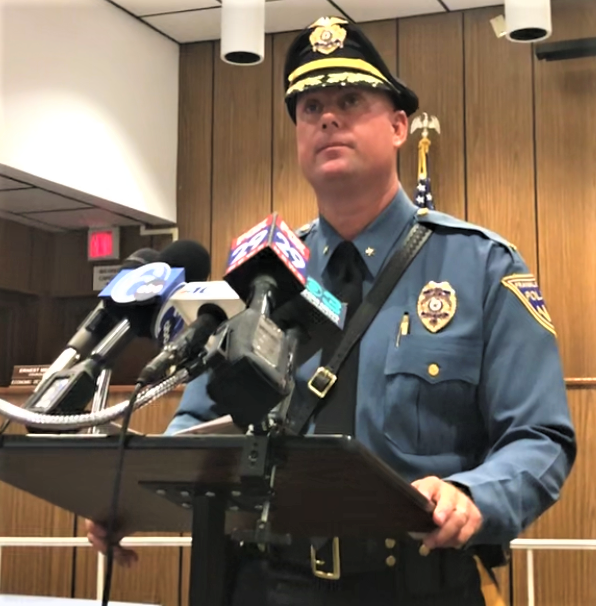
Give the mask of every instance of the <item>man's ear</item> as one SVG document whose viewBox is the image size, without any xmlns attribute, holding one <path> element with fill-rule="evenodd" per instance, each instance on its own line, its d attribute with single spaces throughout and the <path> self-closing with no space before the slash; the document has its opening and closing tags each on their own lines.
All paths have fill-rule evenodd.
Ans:
<svg viewBox="0 0 596 606">
<path fill-rule="evenodd" d="M 403 110 L 394 110 L 391 121 L 393 130 L 394 144 L 397 149 L 401 148 L 407 140 L 408 134 L 408 128 L 409 124 L 407 116 Z"/>
</svg>

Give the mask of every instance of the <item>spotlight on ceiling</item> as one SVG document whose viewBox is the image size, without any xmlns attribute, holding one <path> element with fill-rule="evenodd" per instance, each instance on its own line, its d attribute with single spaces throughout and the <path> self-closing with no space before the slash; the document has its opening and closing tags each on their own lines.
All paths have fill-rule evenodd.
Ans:
<svg viewBox="0 0 596 606">
<path fill-rule="evenodd" d="M 223 0 L 221 16 L 221 58 L 224 62 L 235 65 L 255 65 L 263 62 L 265 47 L 265 0 Z"/>
<path fill-rule="evenodd" d="M 505 0 L 505 10 L 506 36 L 511 42 L 529 43 L 536 42 L 547 39 L 552 33 L 552 21 L 550 0 Z"/>
</svg>

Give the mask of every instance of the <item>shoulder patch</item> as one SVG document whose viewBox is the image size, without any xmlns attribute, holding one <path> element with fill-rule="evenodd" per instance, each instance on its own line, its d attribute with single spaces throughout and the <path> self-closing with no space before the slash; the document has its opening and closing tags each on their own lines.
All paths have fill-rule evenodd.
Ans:
<svg viewBox="0 0 596 606">
<path fill-rule="evenodd" d="M 318 218 L 308 223 L 307 223 L 298 229 L 294 232 L 296 236 L 303 240 L 317 227 L 318 223 Z"/>
<path fill-rule="evenodd" d="M 522 303 L 538 323 L 555 336 L 556 332 L 550 315 L 546 308 L 545 303 L 536 279 L 532 274 L 515 274 L 505 277 L 500 281 L 505 287 L 515 294 Z"/>
<path fill-rule="evenodd" d="M 427 208 L 421 208 L 416 214 L 418 222 L 426 224 L 435 225 L 477 233 L 504 246 L 512 251 L 517 251 L 517 247 L 498 234 L 490 230 L 438 211 L 430 210 Z"/>
</svg>

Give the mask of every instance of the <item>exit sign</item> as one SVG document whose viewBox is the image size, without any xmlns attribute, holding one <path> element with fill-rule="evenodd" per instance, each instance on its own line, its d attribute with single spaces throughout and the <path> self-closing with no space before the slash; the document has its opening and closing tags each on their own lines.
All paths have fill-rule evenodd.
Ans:
<svg viewBox="0 0 596 606">
<path fill-rule="evenodd" d="M 119 227 L 111 227 L 107 228 L 94 228 L 89 230 L 88 235 L 88 261 L 119 260 L 120 254 L 120 240 Z"/>
</svg>

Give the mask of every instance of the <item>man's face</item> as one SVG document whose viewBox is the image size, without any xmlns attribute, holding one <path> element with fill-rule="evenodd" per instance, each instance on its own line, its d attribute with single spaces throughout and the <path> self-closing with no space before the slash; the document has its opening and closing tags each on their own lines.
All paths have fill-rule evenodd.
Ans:
<svg viewBox="0 0 596 606">
<path fill-rule="evenodd" d="M 381 175 L 396 168 L 396 151 L 407 139 L 407 119 L 404 112 L 395 110 L 389 97 L 385 92 L 355 87 L 321 89 L 303 93 L 298 99 L 296 117 L 296 132 L 299 163 L 307 180 L 314 186 L 349 176 L 365 176 Z"/>
</svg>

